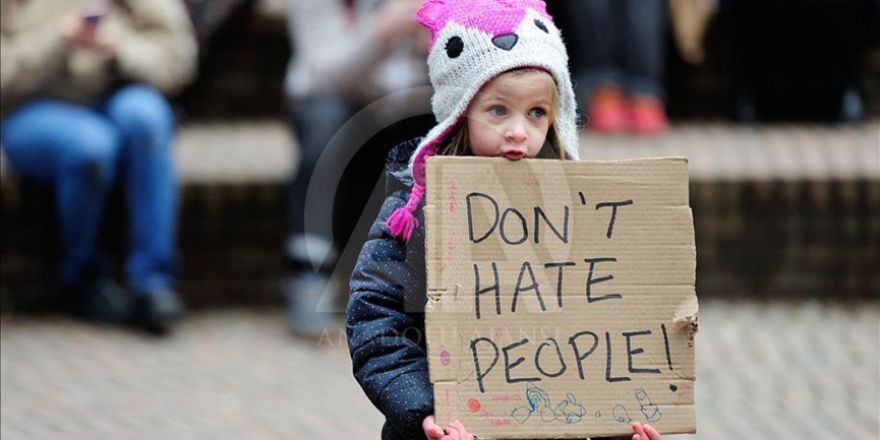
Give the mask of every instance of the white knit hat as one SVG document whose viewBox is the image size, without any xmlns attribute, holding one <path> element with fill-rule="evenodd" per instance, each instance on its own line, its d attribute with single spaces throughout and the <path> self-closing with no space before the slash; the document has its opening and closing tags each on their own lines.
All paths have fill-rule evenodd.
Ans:
<svg viewBox="0 0 880 440">
<path fill-rule="evenodd" d="M 570 157 L 578 159 L 576 119 L 576 103 L 568 67 L 568 56 L 560 34 L 542 0 L 425 0 L 416 14 L 417 20 L 432 32 L 431 48 L 427 59 L 430 79 L 433 87 L 432 108 L 438 124 L 429 131 L 412 156 L 410 166 L 414 180 L 413 189 L 408 203 L 393 213 L 387 222 L 393 236 L 408 240 L 418 223 L 413 214 L 424 194 L 424 167 L 426 158 L 437 153 L 443 142 L 458 128 L 473 98 L 486 83 L 502 73 L 519 68 L 533 67 L 548 71 L 554 78 L 559 96 L 554 124 L 561 144 Z"/>
</svg>

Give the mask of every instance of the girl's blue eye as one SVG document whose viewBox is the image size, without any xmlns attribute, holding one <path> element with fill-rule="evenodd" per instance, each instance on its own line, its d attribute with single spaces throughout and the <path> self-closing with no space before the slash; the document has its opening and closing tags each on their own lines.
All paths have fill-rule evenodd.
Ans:
<svg viewBox="0 0 880 440">
<path fill-rule="evenodd" d="M 530 115 L 533 117 L 538 118 L 542 117 L 548 113 L 544 110 L 540 108 L 535 108 L 530 111 Z"/>
<path fill-rule="evenodd" d="M 490 113 L 495 116 L 503 116 L 507 114 L 507 109 L 502 106 L 491 106 L 489 110 Z"/>
</svg>

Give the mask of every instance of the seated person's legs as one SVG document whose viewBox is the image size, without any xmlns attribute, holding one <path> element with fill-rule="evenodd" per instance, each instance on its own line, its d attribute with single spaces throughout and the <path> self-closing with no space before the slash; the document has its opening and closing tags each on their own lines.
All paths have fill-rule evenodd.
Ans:
<svg viewBox="0 0 880 440">
<path fill-rule="evenodd" d="M 108 277 L 98 249 L 100 226 L 107 195 L 115 179 L 120 140 L 114 127 L 103 117 L 87 108 L 57 100 L 39 100 L 21 106 L 4 121 L 2 127 L 2 141 L 13 169 L 22 176 L 52 182 L 55 190 L 62 251 L 61 277 L 66 293 L 77 297 L 68 299 L 76 303 L 78 312 L 90 319 L 108 322 L 120 322 L 127 316 L 127 305 L 123 293 Z"/>
<path fill-rule="evenodd" d="M 132 247 L 126 265 L 128 284 L 135 297 L 134 312 L 140 323 L 153 331 L 164 332 L 182 312 L 180 300 L 172 288 L 177 261 L 175 241 L 178 201 L 178 184 L 173 165 L 171 150 L 174 128 L 174 116 L 169 104 L 161 94 L 151 88 L 141 85 L 133 85 L 120 89 L 109 98 L 103 109 L 120 134 L 122 141 L 121 158 L 125 181 L 130 224 L 129 241 Z"/>
</svg>

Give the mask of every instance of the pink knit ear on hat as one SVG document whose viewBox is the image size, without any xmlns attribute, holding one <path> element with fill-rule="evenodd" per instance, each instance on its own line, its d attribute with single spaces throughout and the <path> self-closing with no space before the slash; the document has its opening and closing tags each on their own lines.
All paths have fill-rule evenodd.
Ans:
<svg viewBox="0 0 880 440">
<path fill-rule="evenodd" d="M 548 14 L 545 1 L 541 0 L 521 0 L 517 3 L 525 7 L 529 7 L 545 15 Z"/>
<path fill-rule="evenodd" d="M 431 31 L 433 36 L 440 32 L 446 23 L 446 18 L 448 11 L 445 0 L 425 0 L 416 13 L 416 20 Z"/>
<path fill-rule="evenodd" d="M 494 0 L 499 3 L 510 8 L 530 9 L 534 10 L 552 22 L 554 21 L 547 10 L 546 2 L 543 0 Z"/>
</svg>

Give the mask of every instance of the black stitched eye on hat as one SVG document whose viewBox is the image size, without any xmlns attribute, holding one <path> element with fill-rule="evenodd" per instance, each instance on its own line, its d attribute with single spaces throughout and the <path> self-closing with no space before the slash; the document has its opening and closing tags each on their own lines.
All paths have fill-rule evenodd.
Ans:
<svg viewBox="0 0 880 440">
<path fill-rule="evenodd" d="M 545 24 L 540 20 L 539 19 L 535 19 L 534 22 L 537 27 L 544 32 L 549 34 L 549 31 Z"/>
<path fill-rule="evenodd" d="M 457 58 L 462 52 L 464 48 L 464 44 L 462 38 L 455 36 L 450 38 L 447 42 L 445 47 L 447 54 L 450 58 Z"/>
</svg>

